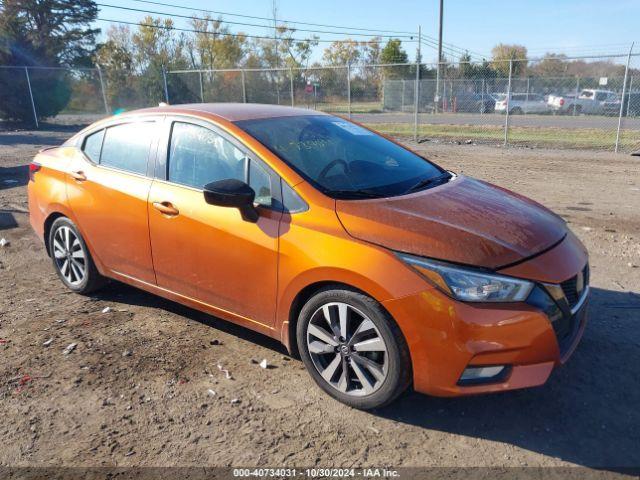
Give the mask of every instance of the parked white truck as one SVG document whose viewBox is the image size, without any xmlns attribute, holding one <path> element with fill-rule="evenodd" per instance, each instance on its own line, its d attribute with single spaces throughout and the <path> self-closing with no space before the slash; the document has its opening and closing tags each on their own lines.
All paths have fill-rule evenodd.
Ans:
<svg viewBox="0 0 640 480">
<path fill-rule="evenodd" d="M 609 109 L 604 107 L 607 102 L 615 102 L 618 98 L 617 94 L 611 91 L 595 89 L 583 89 L 577 98 L 573 95 L 560 96 L 554 95 L 549 95 L 547 99 L 548 105 L 553 112 L 561 114 L 578 115 L 582 113 L 596 115 L 603 115 L 609 113 Z"/>
</svg>

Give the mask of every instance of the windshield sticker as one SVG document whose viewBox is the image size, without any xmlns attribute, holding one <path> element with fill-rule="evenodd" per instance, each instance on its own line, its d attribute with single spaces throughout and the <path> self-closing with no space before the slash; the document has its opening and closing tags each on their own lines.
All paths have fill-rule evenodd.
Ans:
<svg viewBox="0 0 640 480">
<path fill-rule="evenodd" d="M 373 135 L 373 133 L 368 130 L 363 128 L 359 126 L 348 122 L 342 121 L 334 121 L 333 124 L 354 135 Z"/>
</svg>

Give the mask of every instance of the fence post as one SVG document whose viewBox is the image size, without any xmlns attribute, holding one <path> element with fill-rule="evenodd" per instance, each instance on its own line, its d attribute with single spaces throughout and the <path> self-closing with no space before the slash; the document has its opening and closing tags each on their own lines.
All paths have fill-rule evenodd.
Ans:
<svg viewBox="0 0 640 480">
<path fill-rule="evenodd" d="M 415 78 L 414 101 L 414 141 L 418 141 L 418 128 L 419 118 L 418 114 L 419 110 L 419 92 L 420 70 L 420 63 L 416 63 L 416 74 Z"/>
<path fill-rule="evenodd" d="M 348 117 L 350 120 L 352 116 L 351 111 L 351 73 L 350 64 L 351 63 L 347 62 L 347 89 L 348 111 Z"/>
<path fill-rule="evenodd" d="M 485 112 L 486 107 L 485 106 L 485 80 L 486 79 L 482 78 L 482 82 L 481 99 L 482 105 L 481 110 L 481 114 L 485 113 L 489 113 L 487 112 Z"/>
<path fill-rule="evenodd" d="M 169 99 L 168 88 L 166 72 L 164 68 L 165 67 L 162 68 L 163 82 L 164 86 L 165 100 L 168 105 L 169 103 Z"/>
<path fill-rule="evenodd" d="M 435 87 L 434 106 L 434 113 L 438 113 L 438 108 L 440 100 L 440 81 L 441 59 L 438 59 L 438 61 L 436 71 L 436 83 Z"/>
<path fill-rule="evenodd" d="M 616 137 L 615 149 L 615 153 L 618 153 L 621 128 L 622 124 L 622 119 L 624 100 L 626 93 L 628 74 L 632 52 L 634 44 L 632 42 L 628 55 L 625 70 L 624 80 L 623 81 L 623 89 L 621 99 Z"/>
<path fill-rule="evenodd" d="M 204 95 L 203 84 L 202 71 L 198 71 L 199 79 L 200 94 L 201 98 L 201 102 L 204 103 Z"/>
<path fill-rule="evenodd" d="M 247 103 L 246 87 L 245 76 L 245 71 L 243 70 L 241 70 L 241 76 L 242 88 L 243 102 L 246 103 Z"/>
<path fill-rule="evenodd" d="M 509 72 L 507 93 L 506 102 L 505 122 L 504 139 L 504 146 L 508 145 L 509 121 L 509 115 L 511 96 L 512 72 L 513 63 L 513 59 L 509 59 Z"/>
<path fill-rule="evenodd" d="M 32 109 L 36 128 L 39 128 L 39 124 L 38 121 L 37 116 L 34 99 L 28 71 L 28 69 L 25 65 L 24 69 L 26 77 L 29 92 Z"/>
<path fill-rule="evenodd" d="M 531 77 L 527 76 L 527 80 L 526 99 L 526 104 L 524 105 L 528 106 L 530 89 L 530 78 Z M 527 113 L 527 109 L 525 106 L 524 112 L 525 116 Z"/>
<path fill-rule="evenodd" d="M 627 102 L 626 115 L 628 118 L 629 114 L 629 109 L 631 101 L 631 96 L 633 81 L 633 77 L 632 75 L 629 79 L 629 89 Z"/>
<path fill-rule="evenodd" d="M 293 74 L 293 70 L 290 66 L 289 70 L 290 88 L 291 106 L 293 107 L 295 106 L 294 99 L 294 83 Z"/>
<path fill-rule="evenodd" d="M 97 69 L 101 86 L 101 88 L 105 112 L 108 116 L 109 110 L 107 100 L 103 78 L 100 66 L 97 66 Z"/>
<path fill-rule="evenodd" d="M 576 81 L 576 88 L 574 100 L 573 105 L 573 111 L 572 115 L 575 116 L 576 114 L 577 105 L 577 101 L 579 96 L 580 86 L 580 78 L 581 77 L 577 76 Z"/>
</svg>

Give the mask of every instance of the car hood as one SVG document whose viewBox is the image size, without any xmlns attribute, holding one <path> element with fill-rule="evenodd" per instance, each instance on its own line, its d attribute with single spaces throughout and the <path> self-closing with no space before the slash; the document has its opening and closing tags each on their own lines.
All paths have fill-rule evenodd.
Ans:
<svg viewBox="0 0 640 480">
<path fill-rule="evenodd" d="M 518 194 L 476 179 L 464 176 L 459 176 L 440 186 L 403 196 L 368 200 L 336 200 L 337 214 L 346 231 L 355 238 L 377 244 L 393 250 L 447 261 L 496 269 L 515 263 L 544 251 L 560 241 L 567 233 L 566 223 L 558 216 L 539 204 Z"/>
</svg>

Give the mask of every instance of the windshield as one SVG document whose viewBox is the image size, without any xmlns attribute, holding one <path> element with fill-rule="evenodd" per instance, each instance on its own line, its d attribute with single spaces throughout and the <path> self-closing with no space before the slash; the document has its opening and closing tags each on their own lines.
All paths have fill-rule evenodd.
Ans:
<svg viewBox="0 0 640 480">
<path fill-rule="evenodd" d="M 395 196 L 414 191 L 416 186 L 426 188 L 434 183 L 429 181 L 444 180 L 451 176 L 421 157 L 398 145 L 362 127 L 337 117 L 326 115 L 308 115 L 237 121 L 237 125 L 259 141 L 282 159 L 323 192 L 335 198 L 354 198 Z"/>
</svg>

